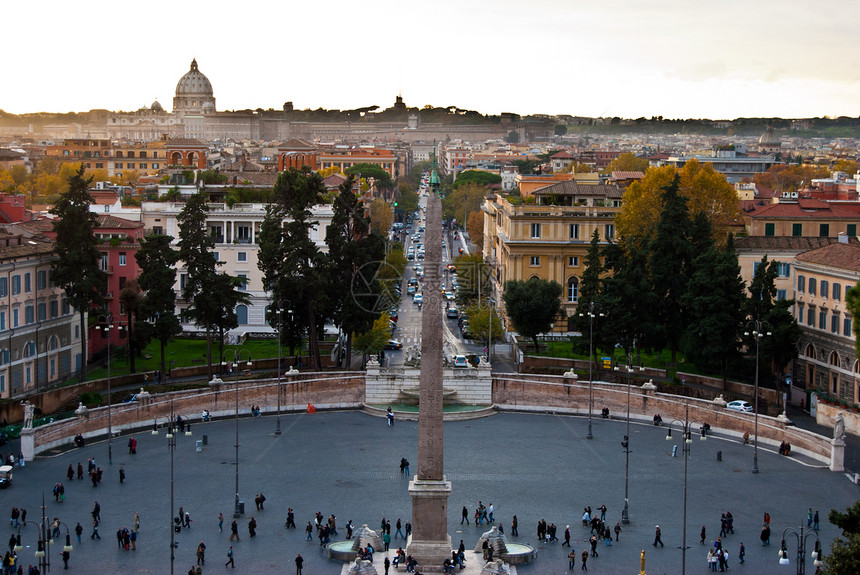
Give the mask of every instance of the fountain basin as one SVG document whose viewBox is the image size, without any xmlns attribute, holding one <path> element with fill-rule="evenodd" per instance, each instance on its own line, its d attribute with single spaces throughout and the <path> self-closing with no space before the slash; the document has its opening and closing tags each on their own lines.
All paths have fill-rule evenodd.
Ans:
<svg viewBox="0 0 860 575">
<path fill-rule="evenodd" d="M 357 552 L 353 548 L 354 541 L 350 540 L 343 541 L 337 541 L 329 543 L 325 547 L 326 558 L 330 560 L 345 562 L 344 563 L 353 561 L 357 557 Z"/>
<path fill-rule="evenodd" d="M 526 544 L 515 543 L 507 542 L 506 545 L 508 553 L 502 554 L 501 559 L 506 563 L 514 565 L 522 564 L 532 562 L 536 557 L 537 550 L 530 545 Z"/>
</svg>

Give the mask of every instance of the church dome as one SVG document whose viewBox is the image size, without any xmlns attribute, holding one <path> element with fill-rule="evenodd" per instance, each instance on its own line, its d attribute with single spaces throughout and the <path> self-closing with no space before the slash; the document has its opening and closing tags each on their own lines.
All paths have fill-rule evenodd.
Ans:
<svg viewBox="0 0 860 575">
<path fill-rule="evenodd" d="M 768 126 L 765 133 L 760 137 L 759 142 L 760 145 L 772 146 L 776 146 L 780 145 L 780 140 L 773 130 L 772 126 Z"/>
<path fill-rule="evenodd" d="M 164 112 L 164 110 L 161 104 L 156 100 L 151 104 L 150 109 L 154 112 Z"/>
<path fill-rule="evenodd" d="M 203 96 L 213 96 L 213 90 L 209 79 L 199 71 L 196 59 L 193 58 L 190 69 L 178 82 L 176 88 L 176 97 L 192 95 Z"/>
</svg>

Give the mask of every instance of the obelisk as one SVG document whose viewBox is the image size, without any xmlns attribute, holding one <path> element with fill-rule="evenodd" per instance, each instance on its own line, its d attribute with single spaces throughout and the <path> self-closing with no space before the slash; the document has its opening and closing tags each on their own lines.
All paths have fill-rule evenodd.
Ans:
<svg viewBox="0 0 860 575">
<path fill-rule="evenodd" d="M 443 383 L 442 360 L 443 349 L 441 292 L 442 240 L 441 204 L 438 192 L 439 178 L 434 169 L 431 175 L 431 189 L 426 206 L 425 242 L 424 309 L 422 315 L 422 336 L 419 396 L 418 443 L 418 459 L 417 474 L 408 486 L 412 500 L 412 534 L 407 544 L 406 552 L 418 561 L 418 570 L 423 573 L 442 573 L 444 560 L 452 555 L 451 539 L 447 532 L 447 500 L 451 491 L 451 483 L 445 480 L 443 461 Z"/>
</svg>

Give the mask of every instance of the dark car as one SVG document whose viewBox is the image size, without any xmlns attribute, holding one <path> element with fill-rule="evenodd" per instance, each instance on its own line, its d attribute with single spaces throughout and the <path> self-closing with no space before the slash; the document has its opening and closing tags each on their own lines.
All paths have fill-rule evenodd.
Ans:
<svg viewBox="0 0 860 575">
<path fill-rule="evenodd" d="M 403 348 L 403 344 L 398 340 L 390 339 L 385 343 L 384 348 L 386 350 L 399 350 Z"/>
</svg>

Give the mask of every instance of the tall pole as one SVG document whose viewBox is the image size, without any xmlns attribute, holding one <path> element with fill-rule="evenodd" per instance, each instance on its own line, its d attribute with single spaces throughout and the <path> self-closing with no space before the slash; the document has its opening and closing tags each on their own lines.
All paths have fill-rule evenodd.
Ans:
<svg viewBox="0 0 860 575">
<path fill-rule="evenodd" d="M 754 455 L 752 473 L 755 474 L 759 473 L 757 449 L 758 449 L 758 417 L 759 407 L 758 403 L 759 397 L 760 348 L 760 342 L 762 337 L 771 335 L 770 331 L 764 332 L 765 328 L 770 326 L 765 322 L 757 319 L 748 323 L 747 327 L 752 326 L 753 330 L 744 332 L 747 337 L 751 335 L 755 338 L 756 349 L 754 393 Z"/>
<path fill-rule="evenodd" d="M 236 518 L 241 517 L 242 513 L 241 513 L 239 497 L 239 379 L 235 383 L 235 491 L 234 510 L 233 517 Z M 238 360 L 236 362 L 238 366 Z"/>
<path fill-rule="evenodd" d="M 102 318 L 106 321 L 104 326 L 97 326 L 97 329 L 100 329 L 107 334 L 107 344 L 108 392 L 108 454 L 109 464 L 112 464 L 112 425 L 111 414 L 112 410 L 111 399 L 111 345 L 110 341 L 111 331 L 113 328 L 111 315 L 103 315 L 96 319 L 101 320 Z"/>
<path fill-rule="evenodd" d="M 579 314 L 582 316 L 587 314 L 589 318 L 589 400 L 588 423 L 588 430 L 586 438 L 590 440 L 593 439 L 592 428 L 593 394 L 593 323 L 595 316 L 595 310 L 599 308 L 599 304 L 595 304 L 592 300 L 588 305 L 587 312 Z M 601 317 L 604 315 L 601 313 Z"/>
<path fill-rule="evenodd" d="M 278 322 L 278 350 L 277 373 L 277 410 L 275 435 L 278 436 L 282 435 L 280 418 L 281 404 L 281 374 L 282 370 L 281 359 L 281 327 L 282 305 L 281 299 L 278 302 L 277 316 Z"/>
<path fill-rule="evenodd" d="M 168 447 L 170 454 L 170 574 L 174 575 L 175 547 L 176 549 L 175 538 L 175 529 L 173 521 L 175 511 L 174 502 L 174 466 L 175 438 L 175 419 L 173 409 L 173 401 L 171 398 L 171 413 L 167 436 L 168 440 Z M 180 518 L 180 523 L 182 522 L 182 518 Z"/>
</svg>

